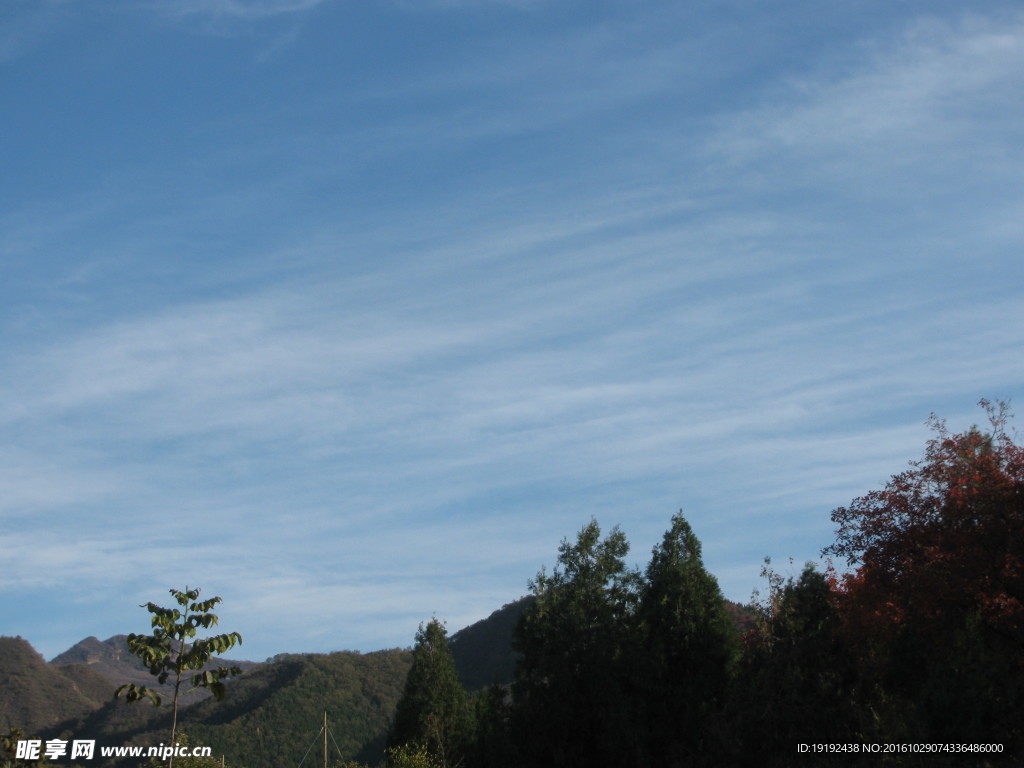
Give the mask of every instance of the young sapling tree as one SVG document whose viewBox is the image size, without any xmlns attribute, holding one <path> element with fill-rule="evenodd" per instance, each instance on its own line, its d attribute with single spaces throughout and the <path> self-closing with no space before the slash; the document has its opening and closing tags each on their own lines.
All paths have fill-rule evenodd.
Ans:
<svg viewBox="0 0 1024 768">
<path fill-rule="evenodd" d="M 179 607 L 165 608 L 151 602 L 144 606 L 151 615 L 152 633 L 148 635 L 130 634 L 127 639 L 129 651 L 140 658 L 161 685 L 173 680 L 172 705 L 171 745 L 175 744 L 179 697 L 186 691 L 201 688 L 209 690 L 218 702 L 224 694 L 224 679 L 241 674 L 241 669 L 236 666 L 205 669 L 213 656 L 222 654 L 243 641 L 241 635 L 236 632 L 195 639 L 199 629 L 208 629 L 218 624 L 219 618 L 211 610 L 222 601 L 219 596 L 199 602 L 200 588 L 190 589 L 186 586 L 185 590 L 169 589 Z M 127 704 L 147 698 L 157 707 L 162 703 L 162 695 L 148 686 L 131 683 L 120 686 L 115 693 L 115 698 L 124 694 Z M 173 755 L 168 765 L 173 767 Z"/>
</svg>

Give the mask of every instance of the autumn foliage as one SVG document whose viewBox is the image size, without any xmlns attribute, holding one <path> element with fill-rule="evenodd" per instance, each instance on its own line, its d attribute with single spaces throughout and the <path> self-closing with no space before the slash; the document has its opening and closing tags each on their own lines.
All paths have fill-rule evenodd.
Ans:
<svg viewBox="0 0 1024 768">
<path fill-rule="evenodd" d="M 859 695 L 890 728 L 933 738 L 988 738 L 1020 744 L 1024 658 L 1024 450 L 1007 431 L 1009 418 L 1006 404 L 982 401 L 991 429 L 951 434 L 942 420 L 931 417 L 935 435 L 928 443 L 923 458 L 890 479 L 886 486 L 833 511 L 832 518 L 839 526 L 836 541 L 824 553 L 845 559 L 854 571 L 834 581 L 844 634 L 852 647 L 860 673 Z"/>
</svg>

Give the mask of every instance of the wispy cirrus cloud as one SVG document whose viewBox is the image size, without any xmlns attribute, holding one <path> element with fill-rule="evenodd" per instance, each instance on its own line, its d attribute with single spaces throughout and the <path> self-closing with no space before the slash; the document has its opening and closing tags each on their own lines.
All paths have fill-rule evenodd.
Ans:
<svg viewBox="0 0 1024 768">
<path fill-rule="evenodd" d="M 270 17 L 307 11 L 330 0 L 184 0 L 168 2 L 164 0 L 148 0 L 151 5 L 163 12 L 177 17 L 196 16 L 207 16 L 217 18 L 228 18 L 251 21 Z"/>
<path fill-rule="evenodd" d="M 673 33 L 682 12 L 662 9 L 618 25 L 578 24 L 456 47 L 443 61 L 415 62 L 346 86 L 316 70 L 282 80 L 316 84 L 301 100 L 280 89 L 238 112 L 204 112 L 178 165 L 156 156 L 105 170 L 86 190 L 25 203 L 4 215 L 0 251 L 7 257 L 0 427 L 10 437 L 0 489 L 4 591 L 81 602 L 103 584 L 131 590 L 131 601 L 159 600 L 184 571 L 249 616 L 288 610 L 290 651 L 407 644 L 417 623 L 435 611 L 455 629 L 521 594 L 529 577 L 591 516 L 624 527 L 641 562 L 677 507 L 685 507 L 730 598 L 749 596 L 763 555 L 814 557 L 831 536 L 827 510 L 884 481 L 920 451 L 932 409 L 968 425 L 978 396 L 1013 396 L 1020 383 L 1019 194 L 1006 181 L 1022 170 L 1017 130 L 1020 17 L 910 19 L 865 40 L 844 39 L 806 62 L 803 76 L 760 74 L 736 32 Z M 183 5 L 189 20 L 293 19 L 314 3 L 190 3 Z M 744 82 L 725 100 L 712 95 L 731 76 Z M 239 631 L 259 638 L 258 619 L 243 618 Z M 248 646 L 257 657 L 283 650 L 258 641 Z M 971 194 L 952 194 L 954 178 Z"/>
<path fill-rule="evenodd" d="M 970 163 L 983 162 L 977 172 L 996 173 L 1015 134 L 1013 116 L 1019 112 L 1020 79 L 1015 76 L 1024 65 L 1024 18 L 1017 14 L 992 18 L 966 14 L 955 20 L 923 19 L 892 35 L 883 43 L 876 40 L 848 51 L 831 65 L 777 85 L 763 96 L 764 103 L 737 116 L 729 116 L 711 142 L 713 149 L 736 162 L 748 162 L 756 158 L 780 160 L 797 157 L 808 160 L 807 173 L 822 174 L 870 172 L 876 176 L 890 174 L 910 165 L 935 165 L 938 172 L 948 168 L 961 171 Z"/>
</svg>

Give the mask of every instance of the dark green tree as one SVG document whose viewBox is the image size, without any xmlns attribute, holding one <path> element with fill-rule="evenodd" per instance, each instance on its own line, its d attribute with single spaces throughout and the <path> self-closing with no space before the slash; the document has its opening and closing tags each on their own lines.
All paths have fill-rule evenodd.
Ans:
<svg viewBox="0 0 1024 768">
<path fill-rule="evenodd" d="M 511 692 L 508 686 L 495 684 L 477 692 L 471 700 L 474 710 L 475 735 L 472 756 L 471 765 L 489 768 L 516 768 L 516 748 L 511 730 L 512 703 Z"/>
<path fill-rule="evenodd" d="M 676 514 L 660 545 L 655 547 L 642 585 L 638 618 L 641 652 L 637 660 L 642 690 L 637 692 L 644 714 L 644 727 L 648 734 L 647 756 L 653 766 L 699 765 L 717 761 L 730 740 L 720 728 L 722 710 L 738 652 L 738 636 L 716 580 L 703 566 L 700 543 L 681 512 Z"/>
<path fill-rule="evenodd" d="M 199 628 L 208 629 L 218 624 L 219 618 L 211 611 L 221 600 L 220 596 L 198 602 L 200 588 L 189 590 L 187 586 L 184 591 L 169 590 L 180 608 L 163 608 L 151 602 L 144 606 L 152 616 L 151 621 L 153 632 L 149 635 L 130 634 L 126 639 L 130 652 L 140 658 L 160 685 L 164 685 L 169 679 L 173 681 L 172 702 L 172 719 L 170 744 L 175 744 L 179 697 L 185 691 L 197 688 L 208 689 L 219 702 L 224 696 L 224 679 L 242 673 L 238 667 L 222 667 L 205 669 L 214 655 L 223 653 L 242 642 L 241 634 L 235 632 L 196 639 Z M 115 693 L 115 698 L 124 693 L 128 703 L 148 698 L 155 706 L 161 705 L 162 695 L 150 688 L 132 683 L 120 686 Z M 173 755 L 168 764 L 173 766 Z"/>
<path fill-rule="evenodd" d="M 548 767 L 633 764 L 636 756 L 636 736 L 628 726 L 633 706 L 628 670 L 631 659 L 632 624 L 636 607 L 638 575 L 624 563 L 630 544 L 616 527 L 603 539 L 598 523 L 593 519 L 579 533 L 574 544 L 564 539 L 559 549 L 558 564 L 550 575 L 543 568 L 529 585 L 537 601 L 522 618 L 516 632 L 515 646 L 522 656 L 516 672 L 514 725 L 524 764 Z"/>
<path fill-rule="evenodd" d="M 448 644 L 445 626 L 435 618 L 419 628 L 413 653 L 413 662 L 407 677 L 402 697 L 399 701 L 388 741 L 390 748 L 399 750 L 411 747 L 412 753 L 419 754 L 423 746 L 443 768 L 458 766 L 464 761 L 472 731 L 472 718 L 467 695 L 460 682 Z"/>
<path fill-rule="evenodd" d="M 854 697 L 852 660 L 844 645 L 833 591 L 827 578 L 809 562 L 798 578 L 783 578 L 766 564 L 762 573 L 768 580 L 768 596 L 757 606 L 759 615 L 755 629 L 746 636 L 736 699 L 737 712 L 736 732 L 743 759 L 738 763 L 763 766 L 791 766 L 791 752 L 795 743 L 822 742 L 845 743 L 863 740 L 861 712 Z M 818 765 L 852 764 L 849 755 L 817 756 Z"/>
</svg>

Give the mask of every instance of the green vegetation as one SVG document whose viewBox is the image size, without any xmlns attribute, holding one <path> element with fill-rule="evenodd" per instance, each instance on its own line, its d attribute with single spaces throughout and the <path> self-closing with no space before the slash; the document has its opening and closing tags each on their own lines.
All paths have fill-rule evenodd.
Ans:
<svg viewBox="0 0 1024 768">
<path fill-rule="evenodd" d="M 562 541 L 558 566 L 549 574 L 542 570 L 530 584 L 537 601 L 520 624 L 515 643 L 523 658 L 517 670 L 512 727 L 527 765 L 591 765 L 623 759 L 624 743 L 632 729 L 628 666 L 634 660 L 630 650 L 630 619 L 635 613 L 638 594 L 638 575 L 627 569 L 624 559 L 630 548 L 623 533 L 615 528 L 603 539 L 598 523 L 594 519 L 581 530 L 576 542 Z"/>
<path fill-rule="evenodd" d="M 729 736 L 721 726 L 726 697 L 739 652 L 738 637 L 715 578 L 704 569 L 700 544 L 681 512 L 675 516 L 661 544 L 654 548 L 642 585 L 633 633 L 638 647 L 636 677 L 645 687 L 635 695 L 637 710 L 642 713 L 641 732 L 646 732 L 646 743 L 640 746 L 645 760 L 652 765 L 683 764 L 693 766 L 708 763 L 704 756 L 721 754 L 729 747 Z"/>
<path fill-rule="evenodd" d="M 871 731 L 860 722 L 859 709 L 852 695 L 855 671 L 848 649 L 834 593 L 826 577 L 808 563 L 798 578 L 784 579 L 772 571 L 767 562 L 762 573 L 768 580 L 768 595 L 759 606 L 755 629 L 744 637 L 745 647 L 735 681 L 730 728 L 735 738 L 735 751 L 739 756 L 760 752 L 770 755 L 791 753 L 799 742 L 845 743 L 851 740 L 869 739 Z M 858 764 L 855 758 L 843 755 L 848 764 Z"/>
<path fill-rule="evenodd" d="M 62 721 L 82 716 L 94 710 L 112 695 L 115 686 L 90 669 L 80 665 L 53 667 L 21 637 L 0 637 L 0 730 L 5 731 L 14 728 L 21 728 L 32 734 L 54 726 Z"/>
<path fill-rule="evenodd" d="M 411 663 L 411 653 L 397 649 L 364 654 L 349 652 L 280 655 L 229 683 L 225 699 L 219 703 L 210 698 L 182 709 L 180 721 L 193 743 L 211 747 L 214 755 L 226 755 L 228 763 L 269 768 L 294 768 L 311 746 L 319 753 L 317 738 L 326 710 L 332 735 L 331 754 L 335 757 L 335 743 L 343 758 L 376 765 L 383 757 L 385 739 Z M 102 733 L 106 742 L 150 745 L 169 741 L 170 714 L 146 708 L 155 715 L 144 722 L 126 720 L 111 728 L 111 711 L 102 712 L 92 721 L 68 728 L 73 732 Z"/>
<path fill-rule="evenodd" d="M 0 768 L 34 768 L 41 763 L 37 760 L 31 761 L 17 757 L 17 745 L 19 741 L 27 738 L 25 732 L 19 728 L 11 728 L 7 733 L 0 736 Z"/>
<path fill-rule="evenodd" d="M 402 696 L 398 703 L 388 741 L 392 751 L 392 762 L 400 752 L 407 763 L 424 748 L 441 768 L 449 768 L 462 764 L 467 753 L 472 731 L 471 713 L 466 693 L 460 682 L 448 644 L 444 625 L 435 618 L 417 632 L 411 668 L 408 673 Z"/>
<path fill-rule="evenodd" d="M 388 768 L 447 768 L 447 764 L 439 758 L 427 743 L 414 744 L 413 743 L 389 747 L 386 751 L 386 761 Z"/>
<path fill-rule="evenodd" d="M 218 701 L 224 697 L 224 679 L 242 672 L 238 667 L 206 668 L 213 655 L 224 653 L 243 641 L 237 632 L 196 639 L 198 628 L 208 629 L 218 624 L 218 616 L 211 611 L 221 600 L 220 596 L 199 602 L 200 589 L 189 590 L 186 586 L 185 591 L 169 590 L 180 608 L 163 608 L 151 602 L 145 606 L 152 615 L 151 622 L 153 629 L 152 635 L 129 634 L 127 641 L 129 650 L 143 661 L 162 686 L 169 678 L 173 681 L 171 730 L 169 744 L 176 744 L 176 736 L 179 700 L 186 671 L 194 672 L 188 679 L 188 690 L 200 688 L 209 690 Z M 144 685 L 128 683 L 117 688 L 115 697 L 124 693 L 128 704 L 147 697 L 156 707 L 160 705 L 162 697 L 159 693 Z M 173 767 L 174 755 L 169 758 L 168 765 Z"/>
<path fill-rule="evenodd" d="M 700 545 L 682 514 L 677 514 L 643 574 L 625 567 L 629 544 L 617 528 L 602 539 L 599 524 L 593 520 L 581 530 L 575 542 L 562 542 L 558 564 L 549 576 L 543 569 L 531 584 L 537 602 L 521 622 L 516 640 L 522 659 L 507 707 L 511 742 L 520 753 L 512 765 L 553 766 L 701 764 L 702 756 L 720 753 L 727 738 L 721 723 L 738 650 L 738 636 L 715 579 L 703 567 Z M 495 739 L 493 714 L 486 739 Z M 503 704 L 492 697 L 488 712 Z"/>
<path fill-rule="evenodd" d="M 512 651 L 512 639 L 515 629 L 524 613 L 533 605 L 533 596 L 527 596 L 503 606 L 486 618 L 460 630 L 449 639 L 449 646 L 461 681 L 467 692 L 476 692 L 494 684 L 508 684 L 512 682 L 518 655 Z"/>
<path fill-rule="evenodd" d="M 411 663 L 410 652 L 396 649 L 365 654 L 346 652 L 323 654 L 285 655 L 231 683 L 229 697 L 218 706 L 207 700 L 185 711 L 186 727 L 198 743 L 211 745 L 215 754 L 233 755 L 240 764 L 273 768 L 291 768 L 299 763 L 322 726 L 323 714 L 327 712 L 330 728 L 343 757 L 376 764 L 382 758 L 386 735 Z"/>
</svg>

